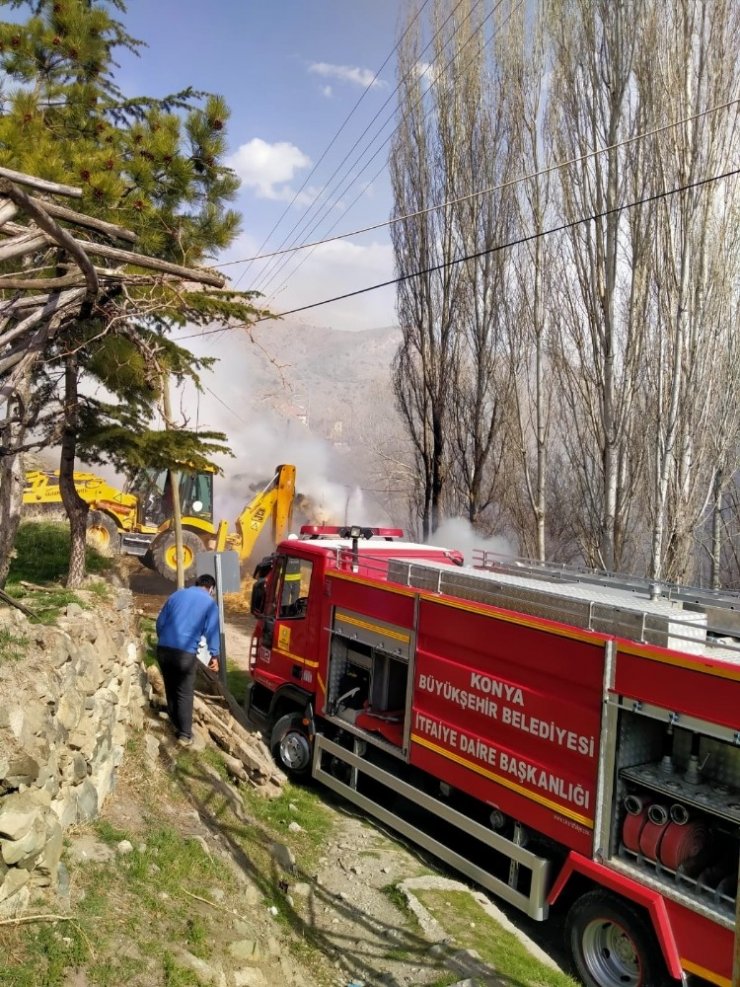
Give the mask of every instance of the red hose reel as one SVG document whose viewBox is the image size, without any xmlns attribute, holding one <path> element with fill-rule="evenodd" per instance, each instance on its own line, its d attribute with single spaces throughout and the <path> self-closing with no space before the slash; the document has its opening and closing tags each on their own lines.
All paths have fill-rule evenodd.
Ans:
<svg viewBox="0 0 740 987">
<path fill-rule="evenodd" d="M 709 834 L 706 825 L 702 822 L 690 819 L 686 807 L 677 803 L 669 808 L 651 800 L 632 795 L 624 799 L 627 811 L 622 830 L 622 841 L 625 847 L 632 852 L 641 855 L 674 871 L 699 854 L 706 847 Z"/>
</svg>

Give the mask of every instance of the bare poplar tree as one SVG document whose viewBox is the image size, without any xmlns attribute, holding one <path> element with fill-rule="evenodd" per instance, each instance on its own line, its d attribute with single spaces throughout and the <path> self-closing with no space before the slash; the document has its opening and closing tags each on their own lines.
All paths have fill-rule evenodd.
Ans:
<svg viewBox="0 0 740 987">
<path fill-rule="evenodd" d="M 622 205 L 639 195 L 646 165 L 639 146 L 618 146 L 636 133 L 641 111 L 634 92 L 634 57 L 646 5 L 626 0 L 562 0 L 552 3 L 550 22 L 554 49 L 549 127 L 554 156 L 561 161 L 577 159 L 559 174 L 559 195 L 563 222 L 571 224 L 560 239 L 562 269 L 558 272 L 559 292 L 551 301 L 553 323 L 558 335 L 557 369 L 561 411 L 565 416 L 561 440 L 580 493 L 577 506 L 584 555 L 590 563 L 612 569 L 623 563 L 633 499 L 639 478 L 640 448 L 634 411 L 642 366 L 647 280 L 645 273 L 652 222 L 649 210 L 619 211 Z M 607 147 L 603 153 L 583 158 L 585 151 Z"/>
<path fill-rule="evenodd" d="M 447 41 L 445 51 L 454 53 L 451 62 L 452 83 L 444 86 L 439 97 L 439 132 L 449 166 L 448 198 L 454 202 L 449 214 L 459 257 L 467 257 L 461 271 L 457 329 L 459 346 L 451 424 L 454 471 L 451 480 L 456 496 L 449 504 L 450 511 L 465 516 L 471 523 L 482 522 L 486 512 L 490 515 L 503 494 L 500 464 L 503 452 L 505 410 L 511 396 L 511 379 L 506 357 L 504 305 L 510 261 L 508 253 L 497 248 L 508 240 L 513 226 L 513 192 L 509 187 L 483 194 L 483 190 L 505 185 L 511 171 L 512 145 L 510 91 L 500 58 L 508 36 L 506 16 L 487 24 L 484 6 L 465 4 L 459 6 L 461 22 L 455 34 Z"/>
<path fill-rule="evenodd" d="M 736 468 L 735 448 L 738 419 L 738 385 L 731 299 L 736 290 L 740 258 L 737 228 L 739 198 L 736 182 L 710 180 L 737 164 L 738 106 L 723 106 L 737 93 L 740 76 L 736 59 L 726 55 L 739 50 L 740 9 L 728 0 L 679 0 L 671 5 L 656 5 L 650 31 L 641 46 L 638 77 L 642 100 L 655 126 L 666 119 L 685 122 L 660 132 L 650 144 L 656 193 L 669 192 L 683 185 L 684 191 L 661 198 L 655 206 L 658 224 L 652 268 L 651 358 L 647 363 L 647 411 L 652 427 L 648 508 L 651 527 L 651 567 L 653 576 L 679 582 L 695 576 L 696 534 Z"/>
<path fill-rule="evenodd" d="M 441 519 L 443 494 L 449 470 L 449 423 L 457 357 L 456 323 L 458 315 L 460 270 L 453 262 L 456 256 L 456 244 L 448 210 L 424 211 L 447 199 L 456 161 L 449 157 L 450 146 L 440 139 L 436 123 L 445 92 L 453 83 L 452 75 L 446 74 L 446 57 L 440 33 L 436 34 L 435 61 L 425 72 L 419 58 L 419 29 L 406 32 L 399 50 L 399 112 L 401 119 L 392 144 L 391 168 L 395 216 L 409 216 L 392 227 L 397 274 L 404 279 L 398 285 L 397 308 L 403 339 L 393 366 L 394 387 L 400 412 L 411 436 L 422 488 L 421 527 L 424 539 L 436 529 Z"/>
<path fill-rule="evenodd" d="M 505 317 L 508 348 L 507 370 L 513 390 L 506 434 L 506 455 L 509 484 L 506 492 L 508 511 L 516 526 L 524 554 L 544 561 L 546 556 L 548 447 L 549 441 L 552 377 L 548 372 L 549 326 L 548 285 L 550 268 L 550 241 L 542 235 L 546 227 L 551 182 L 549 174 L 519 182 L 515 202 L 515 236 L 528 235 L 533 238 L 512 252 L 509 278 L 497 302 Z M 533 175 L 544 168 L 546 156 L 542 120 L 546 113 L 547 91 L 545 86 L 547 41 L 541 7 L 532 12 L 523 7 L 511 12 L 508 28 L 499 39 L 498 50 L 504 84 L 507 90 L 512 161 L 510 171 L 514 177 Z"/>
</svg>

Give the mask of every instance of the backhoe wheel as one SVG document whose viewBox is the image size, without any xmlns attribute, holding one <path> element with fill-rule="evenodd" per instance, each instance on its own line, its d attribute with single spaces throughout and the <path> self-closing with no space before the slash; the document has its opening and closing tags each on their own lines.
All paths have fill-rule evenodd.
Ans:
<svg viewBox="0 0 740 987">
<path fill-rule="evenodd" d="M 302 721 L 302 716 L 297 713 L 291 713 L 283 716 L 276 722 L 271 733 L 270 748 L 276 762 L 288 776 L 291 780 L 298 781 L 305 780 L 310 774 L 313 752 L 313 747 Z"/>
<path fill-rule="evenodd" d="M 97 510 L 93 510 L 88 512 L 86 541 L 102 555 L 116 555 L 120 553 L 120 532 L 114 520 L 103 512 Z"/>
<path fill-rule="evenodd" d="M 587 987 L 666 987 L 673 982 L 669 978 L 651 926 L 642 913 L 628 902 L 601 890 L 594 890 L 582 896 L 571 908 L 566 921 L 566 934 L 572 957 L 579 976 Z"/>
<path fill-rule="evenodd" d="M 151 551 L 155 569 L 164 578 L 175 581 L 177 577 L 177 555 L 174 531 L 168 531 L 156 539 L 152 546 Z M 185 583 L 193 582 L 197 576 L 196 559 L 199 552 L 203 550 L 203 545 L 198 536 L 188 530 L 183 530 L 182 534 L 183 548 L 183 564 Z"/>
</svg>

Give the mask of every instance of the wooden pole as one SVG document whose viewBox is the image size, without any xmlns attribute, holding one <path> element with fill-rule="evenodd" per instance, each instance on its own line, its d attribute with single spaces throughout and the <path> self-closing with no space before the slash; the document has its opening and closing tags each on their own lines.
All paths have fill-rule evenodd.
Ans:
<svg viewBox="0 0 740 987">
<path fill-rule="evenodd" d="M 178 589 L 184 588 L 185 583 L 184 578 L 182 523 L 179 483 L 180 476 L 179 471 L 169 469 L 169 478 L 172 496 L 173 516 L 172 521 L 175 535 L 177 577 L 177 585 Z M 169 389 L 169 381 L 167 375 L 163 373 L 162 384 L 162 394 L 163 410 L 165 421 L 165 427 L 168 431 L 172 426 L 171 407 Z"/>
</svg>

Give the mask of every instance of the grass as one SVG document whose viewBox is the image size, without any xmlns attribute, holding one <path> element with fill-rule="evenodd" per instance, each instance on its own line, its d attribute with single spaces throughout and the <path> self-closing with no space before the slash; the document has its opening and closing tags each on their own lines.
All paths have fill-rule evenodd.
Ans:
<svg viewBox="0 0 740 987">
<path fill-rule="evenodd" d="M 15 556 L 12 561 L 5 590 L 12 596 L 22 601 L 36 616 L 41 623 L 53 623 L 63 609 L 71 603 L 76 603 L 87 609 L 86 604 L 72 591 L 65 589 L 61 584 L 68 574 L 69 567 L 70 537 L 68 525 L 62 522 L 22 522 L 15 543 Z M 110 568 L 111 562 L 92 548 L 87 546 L 86 553 L 87 572 L 91 575 L 102 574 Z M 105 583 L 91 583 L 87 588 L 101 598 L 108 597 L 111 590 Z M 26 587 L 22 583 L 31 583 L 35 588 Z"/>
<path fill-rule="evenodd" d="M 22 649 L 28 644 L 28 638 L 23 635 L 15 634 L 8 628 L 0 628 L 0 662 L 4 662 L 15 661 L 23 657 Z"/>
<path fill-rule="evenodd" d="M 20 525 L 15 544 L 16 555 L 11 564 L 8 581 L 12 583 L 23 581 L 38 583 L 55 583 L 67 577 L 69 566 L 70 540 L 69 528 L 67 524 L 54 522 L 25 522 Z M 105 572 L 110 568 L 111 562 L 88 545 L 86 552 L 87 573 L 94 575 Z"/>
<path fill-rule="evenodd" d="M 232 663 L 227 661 L 227 687 L 236 701 L 241 705 L 243 705 L 249 680 L 248 674 L 242 669 Z"/>
<path fill-rule="evenodd" d="M 530 987 L 576 987 L 576 982 L 566 975 L 539 962 L 515 935 L 501 927 L 492 917 L 488 916 L 468 893 L 463 891 L 414 890 L 414 894 L 453 939 L 457 949 L 475 950 L 483 961 L 497 970 L 505 971 L 507 980 L 514 984 L 521 984 Z"/>
</svg>

